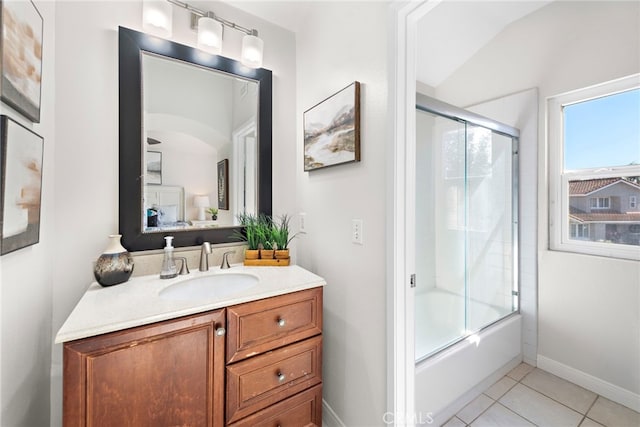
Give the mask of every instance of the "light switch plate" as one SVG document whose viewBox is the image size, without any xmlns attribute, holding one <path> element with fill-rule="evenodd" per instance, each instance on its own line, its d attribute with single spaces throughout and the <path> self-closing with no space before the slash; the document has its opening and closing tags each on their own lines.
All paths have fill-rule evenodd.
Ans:
<svg viewBox="0 0 640 427">
<path fill-rule="evenodd" d="M 362 219 L 353 219 L 352 222 L 352 243 L 362 245 L 363 243 L 363 223 Z"/>
<path fill-rule="evenodd" d="M 299 214 L 299 232 L 302 233 L 306 233 L 306 213 L 302 212 L 300 213 Z"/>
</svg>

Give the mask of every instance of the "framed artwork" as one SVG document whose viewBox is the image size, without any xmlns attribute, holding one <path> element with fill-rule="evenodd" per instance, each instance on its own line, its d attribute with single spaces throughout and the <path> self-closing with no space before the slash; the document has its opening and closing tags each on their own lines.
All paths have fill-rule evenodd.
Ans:
<svg viewBox="0 0 640 427">
<path fill-rule="evenodd" d="M 0 211 L 2 222 L 0 247 L 2 255 L 12 252 L 39 242 L 40 223 L 43 155 L 44 142 L 43 138 L 4 115 L 0 119 L 0 168 L 1 172 Z"/>
<path fill-rule="evenodd" d="M 218 204 L 218 209 L 227 210 L 229 209 L 229 200 L 228 196 L 229 190 L 229 160 L 225 159 L 217 163 Z"/>
<path fill-rule="evenodd" d="M 153 184 L 162 185 L 162 152 L 154 151 L 147 151 L 146 156 L 146 184 Z"/>
<path fill-rule="evenodd" d="M 42 60 L 43 30 L 43 19 L 32 1 L 12 1 L 0 0 L 0 27 L 2 31 L 0 38 L 1 49 L 0 64 L 1 75 L 0 84 L 0 99 L 34 122 L 40 123 Z"/>
<path fill-rule="evenodd" d="M 304 170 L 309 171 L 335 165 L 360 161 L 360 83 L 356 81 L 340 91 L 304 112 Z"/>
</svg>

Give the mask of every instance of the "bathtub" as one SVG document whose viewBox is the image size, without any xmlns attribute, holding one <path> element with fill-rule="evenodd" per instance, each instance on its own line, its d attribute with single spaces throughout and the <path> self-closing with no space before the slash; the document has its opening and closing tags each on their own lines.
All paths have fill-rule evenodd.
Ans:
<svg viewBox="0 0 640 427">
<path fill-rule="evenodd" d="M 415 412 L 422 414 L 429 414 L 430 425 L 441 425 L 481 393 L 522 361 L 521 340 L 521 314 L 514 313 L 479 332 L 475 335 L 463 340 L 416 364 L 415 369 Z"/>
<path fill-rule="evenodd" d="M 468 334 L 467 327 L 473 331 L 478 330 L 510 314 L 510 310 L 503 307 L 488 304 L 472 299 L 466 301 L 464 297 L 449 291 L 437 288 L 433 288 L 415 295 L 415 350 L 416 360 L 420 361 L 454 343 Z M 469 318 L 465 326 L 465 301 L 469 304 L 466 314 Z"/>
</svg>

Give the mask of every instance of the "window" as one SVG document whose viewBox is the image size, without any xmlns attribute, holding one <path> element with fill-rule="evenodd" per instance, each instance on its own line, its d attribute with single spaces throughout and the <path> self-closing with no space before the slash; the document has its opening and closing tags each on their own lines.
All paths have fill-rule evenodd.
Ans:
<svg viewBox="0 0 640 427">
<path fill-rule="evenodd" d="M 640 196 L 640 74 L 560 95 L 547 99 L 550 197 L 549 203 L 550 249 L 629 259 L 640 259 L 640 240 L 637 232 L 631 230 L 640 230 L 640 216 L 637 212 L 637 201 Z"/>
<path fill-rule="evenodd" d="M 591 209 L 609 209 L 609 198 L 599 197 L 595 197 L 597 198 L 591 198 L 591 205 L 590 203 Z"/>
<path fill-rule="evenodd" d="M 586 224 L 582 224 L 572 223 L 571 226 L 571 232 L 570 234 L 571 238 L 576 239 L 589 239 L 589 226 Z"/>
</svg>

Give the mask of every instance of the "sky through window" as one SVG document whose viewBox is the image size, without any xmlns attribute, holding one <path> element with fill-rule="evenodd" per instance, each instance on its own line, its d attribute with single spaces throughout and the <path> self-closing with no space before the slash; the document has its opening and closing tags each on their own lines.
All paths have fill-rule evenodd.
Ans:
<svg viewBox="0 0 640 427">
<path fill-rule="evenodd" d="M 574 104 L 564 107 L 564 139 L 565 143 L 564 156 L 564 170 L 589 169 L 628 165 L 633 164 L 640 165 L 640 88 Z"/>
</svg>

